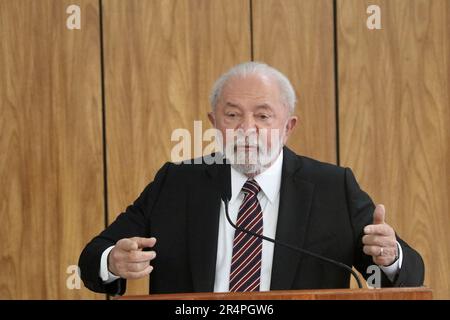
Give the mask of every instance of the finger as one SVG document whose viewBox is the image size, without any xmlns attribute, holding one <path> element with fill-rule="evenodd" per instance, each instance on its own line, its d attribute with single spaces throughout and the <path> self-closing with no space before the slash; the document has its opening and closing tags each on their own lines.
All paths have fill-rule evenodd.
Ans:
<svg viewBox="0 0 450 320">
<path fill-rule="evenodd" d="M 137 242 L 136 242 L 131 239 L 125 238 L 120 240 L 119 240 L 116 245 L 119 248 L 123 250 L 128 251 L 138 250 L 138 246 Z"/>
<path fill-rule="evenodd" d="M 396 255 L 396 250 L 393 248 L 383 248 L 383 255 L 379 255 L 373 256 L 373 261 L 378 265 L 386 266 L 390 265 L 395 261 Z"/>
<path fill-rule="evenodd" d="M 366 245 L 363 248 L 363 252 L 367 255 L 374 256 L 372 257 L 376 257 L 380 256 L 381 251 L 381 247 L 380 246 L 376 246 Z"/>
<path fill-rule="evenodd" d="M 152 272 L 153 268 L 150 264 L 149 266 L 142 271 L 138 272 L 126 272 L 124 276 L 127 279 L 139 279 L 147 276 Z"/>
<path fill-rule="evenodd" d="M 396 242 L 392 240 L 392 237 L 383 236 L 375 235 L 367 235 L 363 236 L 362 241 L 364 245 L 378 246 L 383 247 L 394 247 L 396 244 Z"/>
<path fill-rule="evenodd" d="M 150 265 L 148 261 L 146 262 L 132 263 L 128 263 L 126 266 L 126 270 L 129 272 L 139 272 L 143 271 Z"/>
<path fill-rule="evenodd" d="M 154 251 L 130 251 L 128 255 L 128 262 L 135 263 L 143 262 L 147 262 L 150 261 L 156 257 L 156 252 Z"/>
<path fill-rule="evenodd" d="M 156 238 L 153 237 L 149 238 L 138 237 L 134 237 L 130 239 L 134 241 L 137 243 L 139 249 L 148 248 L 150 248 L 154 246 L 156 242 Z"/>
<path fill-rule="evenodd" d="M 393 259 L 391 257 L 382 255 L 384 256 L 380 256 L 374 257 L 373 258 L 374 263 L 380 266 L 387 266 L 392 264 Z"/>
<path fill-rule="evenodd" d="M 385 220 L 385 209 L 384 205 L 380 204 L 378 205 L 377 205 L 374 211 L 373 218 L 373 224 L 384 224 Z"/>
<path fill-rule="evenodd" d="M 367 255 L 373 256 L 375 258 L 379 259 L 384 258 L 387 260 L 392 260 L 392 258 L 395 258 L 395 249 L 391 248 L 376 246 L 365 245 L 363 248 L 363 252 Z M 381 255 L 381 248 L 383 248 L 383 255 Z"/>
<path fill-rule="evenodd" d="M 388 236 L 392 236 L 394 233 L 393 229 L 388 225 L 386 224 L 377 224 L 373 225 L 367 225 L 364 229 L 364 233 L 367 235 L 375 235 Z"/>
<path fill-rule="evenodd" d="M 382 246 L 383 242 L 383 238 L 385 238 L 386 237 L 375 235 L 365 235 L 364 237 L 363 235 L 362 241 L 364 245 L 373 246 Z"/>
</svg>

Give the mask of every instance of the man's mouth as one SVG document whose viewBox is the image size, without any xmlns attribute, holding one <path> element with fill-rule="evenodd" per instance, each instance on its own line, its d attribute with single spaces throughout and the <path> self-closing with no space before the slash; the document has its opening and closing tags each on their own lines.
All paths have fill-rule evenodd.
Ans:
<svg viewBox="0 0 450 320">
<path fill-rule="evenodd" d="M 256 145 L 239 145 L 235 146 L 235 149 L 238 150 L 246 150 L 244 151 L 254 150 L 258 149 L 258 146 Z"/>
</svg>

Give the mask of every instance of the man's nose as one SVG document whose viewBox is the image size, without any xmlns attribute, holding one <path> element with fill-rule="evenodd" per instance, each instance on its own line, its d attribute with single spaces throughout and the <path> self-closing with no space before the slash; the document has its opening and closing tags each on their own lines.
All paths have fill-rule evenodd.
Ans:
<svg viewBox="0 0 450 320">
<path fill-rule="evenodd" d="M 253 117 L 251 116 L 245 116 L 240 124 L 239 129 L 242 129 L 244 132 L 256 130 L 257 129 L 256 124 Z"/>
</svg>

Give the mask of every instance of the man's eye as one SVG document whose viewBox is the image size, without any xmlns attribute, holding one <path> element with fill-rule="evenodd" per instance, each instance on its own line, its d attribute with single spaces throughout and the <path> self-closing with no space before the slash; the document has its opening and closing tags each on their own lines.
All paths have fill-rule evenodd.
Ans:
<svg viewBox="0 0 450 320">
<path fill-rule="evenodd" d="M 226 115 L 229 117 L 234 117 L 237 115 L 234 113 L 227 113 Z"/>
<path fill-rule="evenodd" d="M 259 118 L 263 120 L 267 120 L 269 117 L 270 116 L 265 114 L 261 114 L 257 116 L 259 117 L 257 118 Z"/>
</svg>

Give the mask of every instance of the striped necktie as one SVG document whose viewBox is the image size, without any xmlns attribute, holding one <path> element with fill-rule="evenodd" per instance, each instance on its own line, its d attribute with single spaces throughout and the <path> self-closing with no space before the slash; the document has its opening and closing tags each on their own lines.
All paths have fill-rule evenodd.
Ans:
<svg viewBox="0 0 450 320">
<path fill-rule="evenodd" d="M 262 239 L 250 235 L 236 229 L 233 244 L 233 254 L 231 264 L 229 290 L 230 292 L 243 291 L 259 291 L 260 287 L 261 260 L 262 252 Z M 261 189 L 257 182 L 253 180 L 247 180 L 242 189 L 243 193 L 245 194 L 244 199 L 239 209 L 236 225 L 250 231 L 262 235 L 263 227 L 263 219 L 261 207 L 257 198 L 258 193 Z"/>
</svg>

